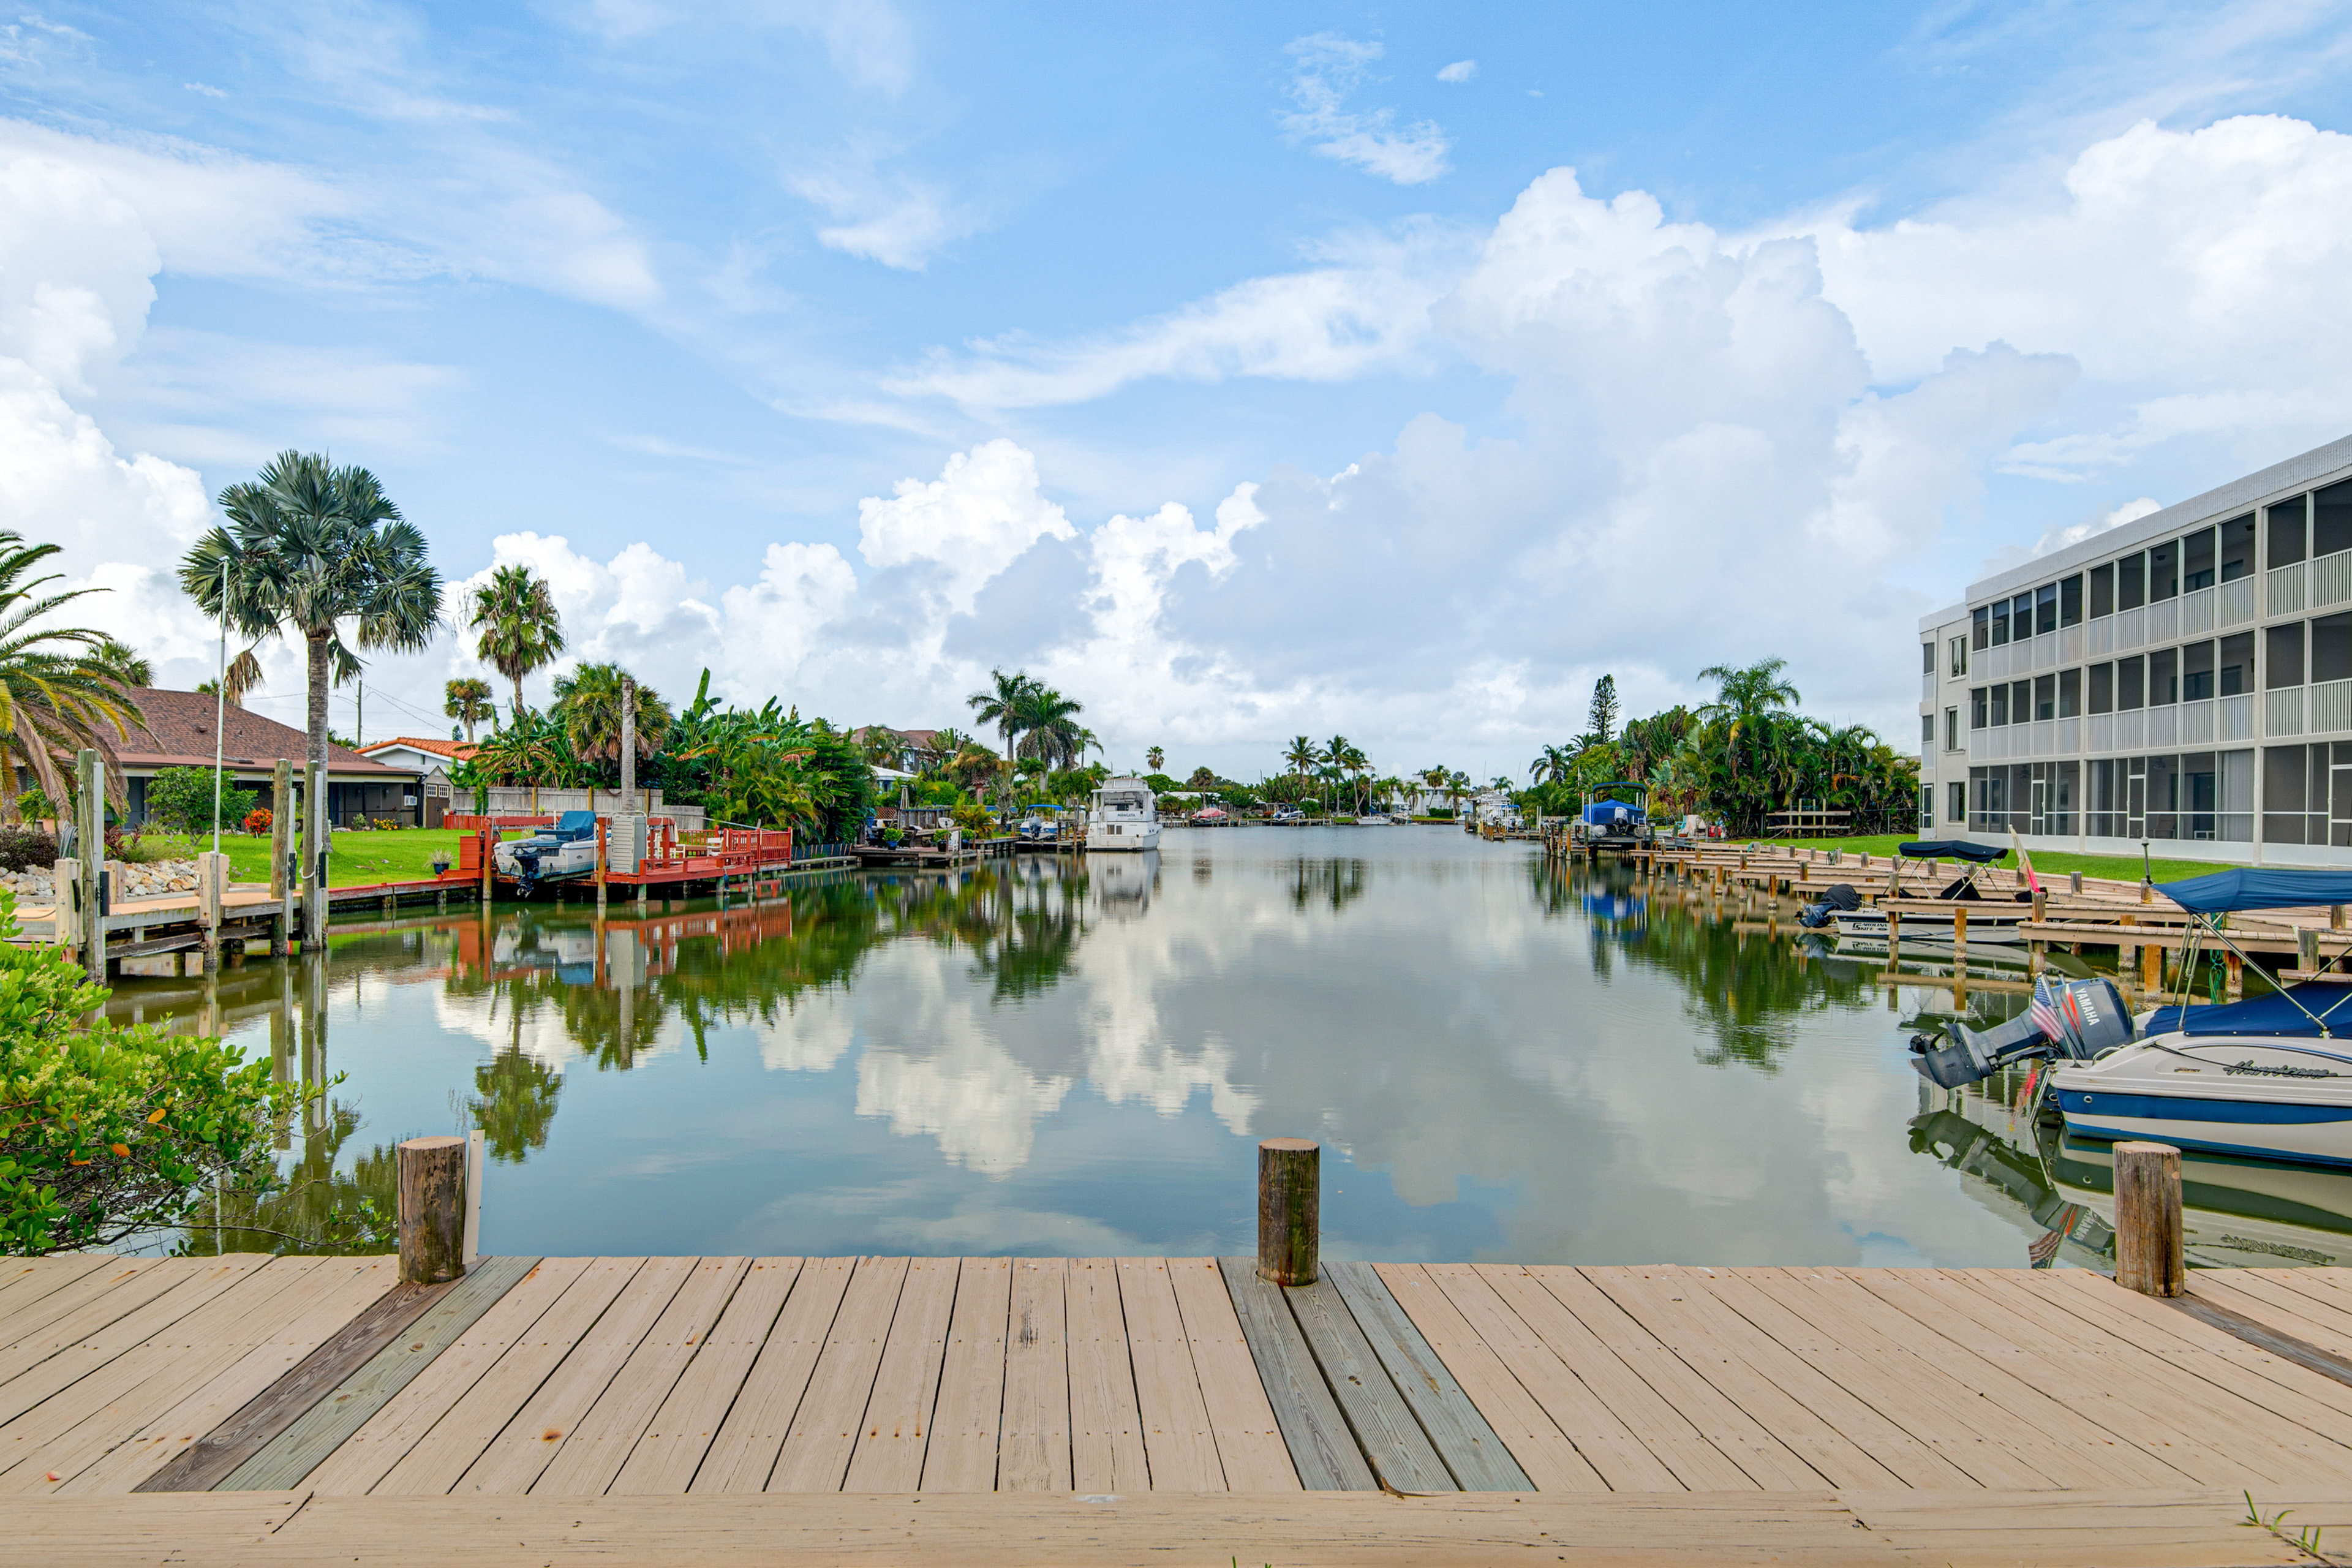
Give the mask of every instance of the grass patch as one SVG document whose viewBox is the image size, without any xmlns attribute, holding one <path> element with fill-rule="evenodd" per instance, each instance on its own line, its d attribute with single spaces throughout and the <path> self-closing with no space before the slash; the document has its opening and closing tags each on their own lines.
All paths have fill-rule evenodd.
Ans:
<svg viewBox="0 0 2352 1568">
<path fill-rule="evenodd" d="M 453 829 L 405 829 L 365 831 L 338 831 L 332 835 L 329 885 L 341 887 L 429 879 L 435 875 L 431 864 L 437 855 L 457 863 L 459 833 Z M 270 877 L 268 836 L 223 835 L 222 848 L 229 857 L 233 881 L 267 882 Z M 145 836 L 141 841 L 149 859 L 184 858 L 211 847 L 210 836 L 196 837 L 179 836 Z M 507 837 L 527 836 L 519 829 Z"/>
<path fill-rule="evenodd" d="M 2137 883 L 2144 873 L 2140 857 L 2097 856 L 2030 849 L 2029 856 L 2038 875 L 2063 875 L 2079 869 L 2087 877 L 2106 878 Z M 1919 841 L 1916 835 L 1888 835 L 1836 838 L 1762 841 L 1775 846 L 1783 843 L 1820 850 L 1834 848 L 1849 853 L 1866 852 L 1875 857 L 1893 857 L 1901 843 Z M 2154 881 L 2161 883 L 2221 870 L 2240 863 L 2154 858 L 2149 863 Z M 2000 864 L 2013 868 L 2014 854 Z"/>
</svg>

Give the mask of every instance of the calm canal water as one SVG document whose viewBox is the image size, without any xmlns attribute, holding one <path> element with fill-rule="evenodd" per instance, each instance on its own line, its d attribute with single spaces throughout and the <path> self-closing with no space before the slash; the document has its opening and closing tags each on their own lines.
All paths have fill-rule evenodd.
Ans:
<svg viewBox="0 0 2352 1568">
<path fill-rule="evenodd" d="M 1906 1020 L 1953 1004 L 1950 988 L 1908 979 L 1890 995 L 1874 963 L 1808 954 L 1725 910 L 1645 897 L 1623 876 L 1547 868 L 1535 847 L 1423 827 L 1170 831 L 1153 856 L 1003 860 L 955 877 L 848 875 L 767 906 L 609 921 L 602 942 L 584 911 L 517 905 L 339 934 L 323 963 L 250 962 L 224 974 L 209 1004 L 195 980 L 126 980 L 116 1012 L 214 1026 L 294 1073 L 343 1073 L 329 1111 L 290 1134 L 287 1157 L 391 1199 L 383 1149 L 404 1137 L 485 1126 L 494 1153 L 484 1189 L 483 1249 L 551 1254 L 1211 1254 L 1253 1249 L 1255 1139 L 1304 1134 L 1324 1142 L 1326 1253 L 1377 1259 L 2021 1265 L 2032 1258 L 2095 1264 L 2106 1251 L 2104 1151 L 2071 1145 L 2005 1104 L 2013 1084 L 1951 1096 L 1926 1089 L 1907 1064 Z M 2352 1261 L 2352 1177 L 2191 1163 L 2191 1247 L 2211 1261 Z M 1979 1010 L 2005 1016 L 2015 996 L 1976 994 Z"/>
</svg>

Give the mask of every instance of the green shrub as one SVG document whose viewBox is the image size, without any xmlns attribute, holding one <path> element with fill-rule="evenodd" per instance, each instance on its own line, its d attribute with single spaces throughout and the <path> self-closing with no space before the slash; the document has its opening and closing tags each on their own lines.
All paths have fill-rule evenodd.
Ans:
<svg viewBox="0 0 2352 1568">
<path fill-rule="evenodd" d="M 951 821 L 968 833 L 984 833 L 993 829 L 994 819 L 985 807 L 968 800 L 956 804 L 951 812 Z"/>
<path fill-rule="evenodd" d="M 59 857 L 58 842 L 49 835 L 32 827 L 0 827 L 0 868 L 14 873 L 29 869 L 50 870 Z"/>
<path fill-rule="evenodd" d="M 269 1066 L 216 1040 L 165 1034 L 153 1027 L 85 1024 L 107 998 L 58 949 L 0 946 L 0 1254 L 31 1255 L 112 1245 L 136 1233 L 175 1226 L 194 1214 L 215 1181 L 267 1185 L 274 1170 L 272 1135 L 311 1091 L 270 1082 Z M 0 931 L 14 930 L 14 897 L 0 892 Z"/>
<path fill-rule="evenodd" d="M 145 796 L 147 815 L 170 831 L 184 833 L 209 833 L 214 826 L 214 773 L 208 769 L 183 767 L 161 769 L 148 783 Z M 254 808 L 258 795 L 254 791 L 227 787 L 225 778 L 219 804 L 220 826 L 233 831 Z"/>
</svg>

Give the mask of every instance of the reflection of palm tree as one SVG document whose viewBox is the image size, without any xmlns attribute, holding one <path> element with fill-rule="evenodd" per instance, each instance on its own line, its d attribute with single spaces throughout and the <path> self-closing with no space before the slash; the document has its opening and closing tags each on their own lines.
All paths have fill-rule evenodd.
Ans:
<svg viewBox="0 0 2352 1568">
<path fill-rule="evenodd" d="M 503 1163 L 522 1163 L 529 1152 L 545 1147 L 562 1084 L 561 1075 L 515 1047 L 501 1049 L 489 1063 L 477 1068 L 475 1077 L 478 1096 L 467 1105 L 474 1123 L 485 1131 L 488 1152 Z"/>
</svg>

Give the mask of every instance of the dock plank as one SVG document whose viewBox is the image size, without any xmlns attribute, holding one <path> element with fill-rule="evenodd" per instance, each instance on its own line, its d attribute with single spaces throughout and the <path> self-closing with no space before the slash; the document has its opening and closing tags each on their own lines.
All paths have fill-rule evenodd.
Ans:
<svg viewBox="0 0 2352 1568">
<path fill-rule="evenodd" d="M 929 1441 L 920 1472 L 919 1489 L 926 1491 L 992 1492 L 997 1486 L 1000 1438 L 1006 1411 L 1007 1333 L 1013 1271 L 1010 1258 L 968 1258 L 961 1260 Z"/>
<path fill-rule="evenodd" d="M 1373 1265 L 1378 1277 L 1486 1420 L 1538 1491 L 1607 1491 L 1607 1482 L 1419 1265 Z"/>
<path fill-rule="evenodd" d="M 1583 1274 L 1685 1360 L 1836 1484 L 1880 1487 L 1946 1487 L 1980 1490 L 1975 1479 L 1685 1279 L 1687 1269 L 1661 1266 L 1586 1268 Z"/>
<path fill-rule="evenodd" d="M 1069 1354 L 1066 1321 L 1066 1263 L 1061 1258 L 1012 1260 L 1003 1406 L 996 1486 L 1000 1491 L 1070 1491 L 1073 1488 Z"/>
<path fill-rule="evenodd" d="M 803 1260 L 796 1258 L 753 1258 L 718 1321 L 647 1425 L 607 1490 L 615 1495 L 677 1494 L 686 1491 L 744 1386 L 798 1279 Z"/>
<path fill-rule="evenodd" d="M 1192 1352 L 1226 1488 L 1235 1492 L 1300 1490 L 1300 1483 L 1215 1259 L 1208 1258 L 1168 1258 L 1169 1274 Z"/>
<path fill-rule="evenodd" d="M 858 1492 L 910 1492 L 919 1489 L 937 1405 L 962 1260 L 952 1258 L 918 1258 L 910 1261 L 864 1411 L 842 1489 Z"/>
<path fill-rule="evenodd" d="M 814 1492 L 841 1491 L 861 1429 L 911 1260 L 907 1258 L 869 1257 L 857 1259 L 840 1309 L 826 1337 L 765 1489 L 772 1491 Z"/>
<path fill-rule="evenodd" d="M 1412 1412 L 1458 1489 L 1515 1491 L 1533 1490 L 1531 1482 L 1368 1262 L 1324 1264 L 1323 1274 L 1339 1291 L 1389 1378 Z"/>
<path fill-rule="evenodd" d="M 1227 1489 L 1196 1367 L 1165 1258 L 1121 1258 L 1116 1265 L 1136 1387 L 1138 1417 L 1154 1490 L 1219 1491 Z"/>
<path fill-rule="evenodd" d="M 691 1492 L 756 1492 L 765 1489 L 837 1317 L 858 1260 L 845 1257 L 805 1259 L 783 1307 L 688 1488 Z"/>
<path fill-rule="evenodd" d="M 385 1495 L 423 1495 L 451 1492 L 625 1289 L 646 1261 L 635 1258 L 599 1258 L 588 1260 L 559 1298 L 521 1331 L 370 1489 Z"/>
<path fill-rule="evenodd" d="M 1218 1260 L 1226 1289 L 1296 1471 L 1305 1490 L 1373 1491 L 1378 1488 L 1372 1470 L 1323 1376 L 1280 1288 L 1258 1277 L 1251 1258 L 1227 1258 Z"/>
<path fill-rule="evenodd" d="M 1132 1364 L 1116 1264 L 1109 1258 L 1070 1259 L 1066 1279 L 1066 1342 L 1068 1355 L 1073 1486 L 1081 1493 L 1104 1494 L 1146 1491 L 1150 1488 Z"/>
<path fill-rule="evenodd" d="M 705 1258 L 697 1262 L 646 1335 L 626 1351 L 626 1358 L 585 1414 L 574 1421 L 530 1490 L 551 1495 L 601 1495 L 609 1489 L 685 1372 L 696 1359 L 751 1266 L 747 1258 Z"/>
<path fill-rule="evenodd" d="M 21 1312 L 58 1290 L 100 1269 L 131 1262 L 152 1267 L 152 1259 L 121 1259 L 107 1254 L 75 1253 L 5 1260 L 4 1276 L 0 1276 L 0 1345 L 13 1338 L 8 1326 Z"/>
<path fill-rule="evenodd" d="M 236 1255 L 222 1258 L 188 1260 L 186 1268 L 158 1268 L 143 1273 L 31 1332 L 0 1352 L 0 1421 L 12 1420 L 130 1347 L 164 1330 L 271 1260 L 253 1255 Z"/>
<path fill-rule="evenodd" d="M 428 1377 L 453 1388 L 446 1401 L 431 1404 L 429 1416 L 436 1419 L 467 1385 L 455 1380 L 478 1353 L 463 1339 L 478 1322 L 488 1328 L 493 1309 L 505 1309 L 519 1332 L 545 1302 L 530 1302 L 531 1290 L 522 1290 L 511 1307 L 508 1296 L 525 1281 L 537 1282 L 551 1302 L 559 1289 L 537 1258 L 485 1258 L 394 1339 L 331 1392 L 303 1411 L 214 1486 L 222 1490 L 270 1490 L 303 1483 L 364 1490 L 404 1453 L 429 1421 L 387 1432 L 373 1419 Z M 315 1475 L 324 1463 L 333 1479 Z"/>
<path fill-rule="evenodd" d="M 1389 1489 L 1420 1493 L 1460 1489 L 1380 1361 L 1337 1287 L 1326 1278 L 1313 1283 L 1285 1288 L 1282 1294 L 1376 1478 Z"/>
</svg>

